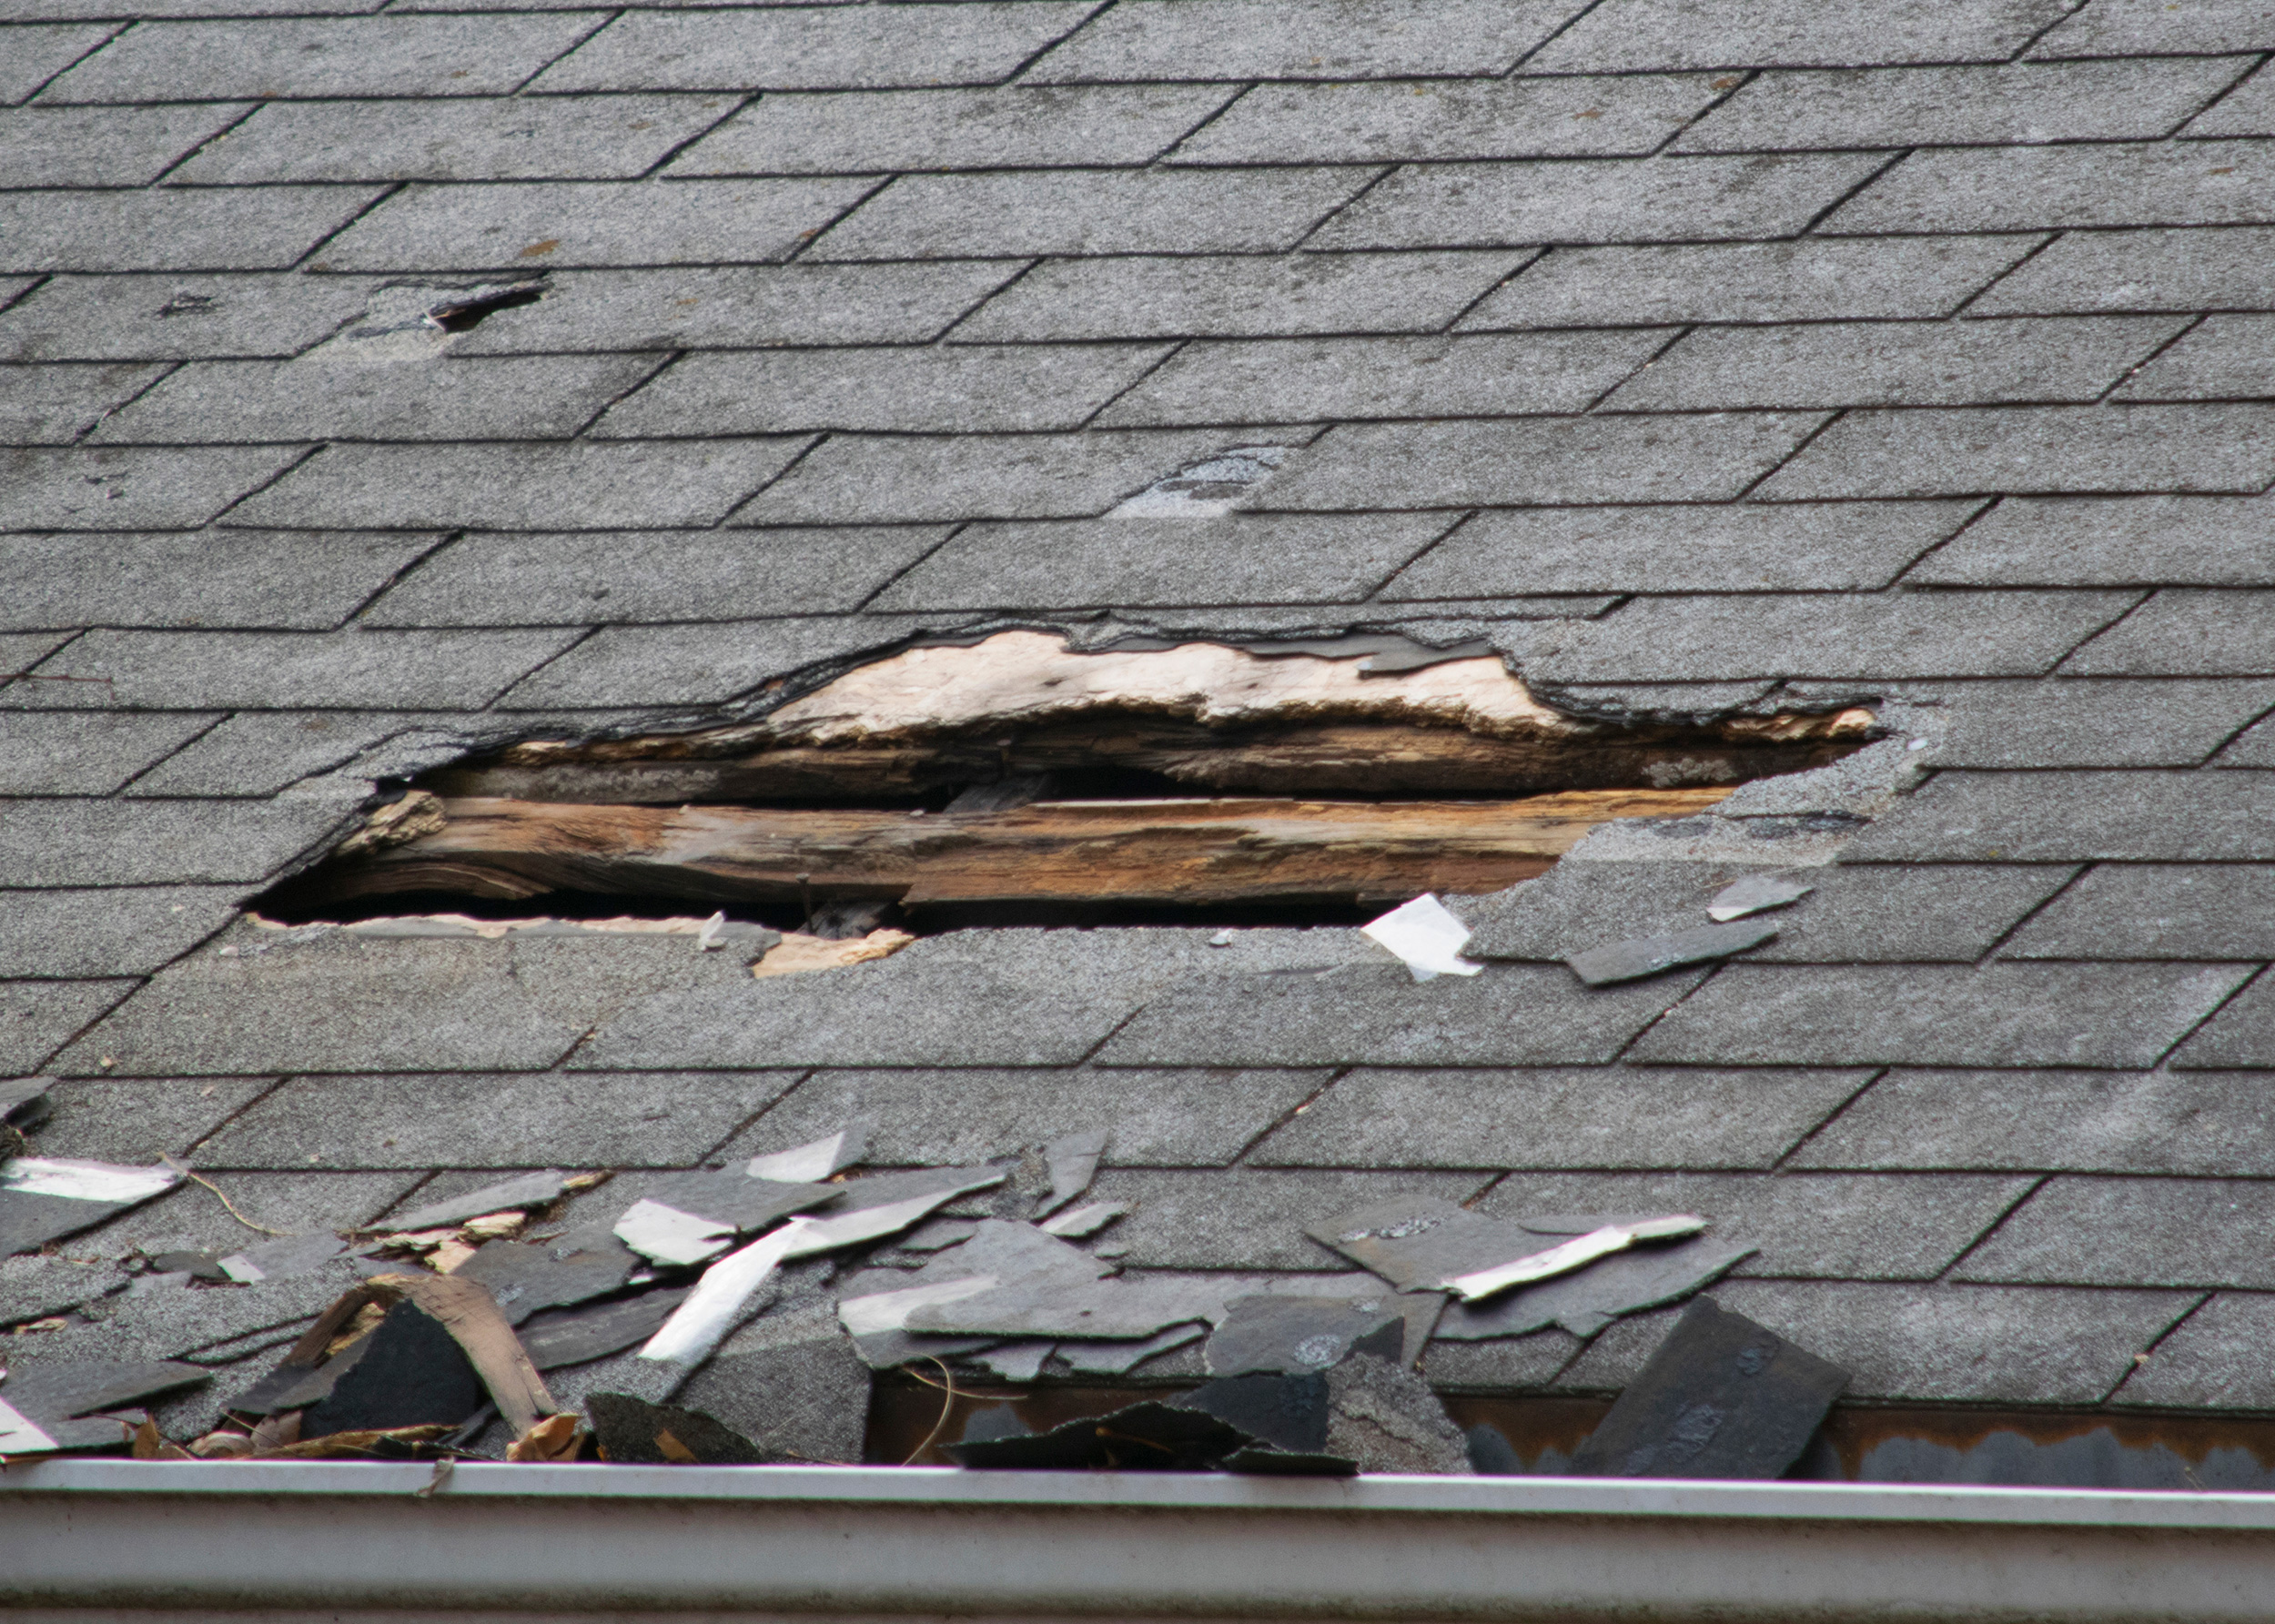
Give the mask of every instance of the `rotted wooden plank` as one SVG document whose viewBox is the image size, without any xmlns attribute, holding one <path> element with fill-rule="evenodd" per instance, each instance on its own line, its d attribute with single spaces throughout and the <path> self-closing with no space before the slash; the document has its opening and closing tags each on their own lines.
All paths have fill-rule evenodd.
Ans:
<svg viewBox="0 0 2275 1624">
<path fill-rule="evenodd" d="M 1541 873 L 1597 825 L 1621 818 L 1688 816 L 1726 797 L 1726 787 L 1573 792 L 1503 801 L 1349 802 L 1263 798 L 1045 802 L 986 812 L 565 804 L 491 798 L 445 799 L 440 831 L 318 872 L 308 884 L 326 900 L 432 890 L 512 900 L 556 890 L 763 903 L 871 898 L 925 903 L 1100 900 L 1194 905 L 1312 897 L 1396 897 L 1428 890 L 1467 893 L 1498 889 Z"/>
</svg>

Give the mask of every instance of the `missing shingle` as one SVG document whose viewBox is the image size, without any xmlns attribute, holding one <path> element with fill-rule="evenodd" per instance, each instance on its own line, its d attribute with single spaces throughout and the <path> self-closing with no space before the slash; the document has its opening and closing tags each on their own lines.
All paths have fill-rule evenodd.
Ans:
<svg viewBox="0 0 2275 1624">
<path fill-rule="evenodd" d="M 1077 653 L 1055 634 L 1009 630 L 968 642 L 905 648 L 733 727 L 601 741 L 530 741 L 420 780 L 420 832 L 401 839 L 407 813 L 395 812 L 381 840 L 355 836 L 323 865 L 264 899 L 264 913 L 298 921 L 446 911 L 571 917 L 699 908 L 822 937 L 1005 923 L 1357 923 L 1421 892 L 1479 895 L 1540 874 L 1599 826 L 1624 819 L 1678 820 L 1704 813 L 1746 781 L 1821 766 L 1857 750 L 1876 728 L 1869 711 L 1735 718 L 1705 726 L 1629 725 L 1566 716 L 1540 703 L 1496 656 L 1454 653 L 1370 669 L 1384 651 L 1269 653 L 1207 642 Z"/>
</svg>

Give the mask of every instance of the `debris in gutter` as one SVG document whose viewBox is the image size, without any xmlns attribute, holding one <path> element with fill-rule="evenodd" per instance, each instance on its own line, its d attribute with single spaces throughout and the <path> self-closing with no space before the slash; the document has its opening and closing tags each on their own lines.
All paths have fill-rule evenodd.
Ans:
<svg viewBox="0 0 2275 1624">
<path fill-rule="evenodd" d="M 1192 1471 L 1216 1468 L 1230 1455 L 1258 1443 L 1249 1434 L 1203 1412 L 1149 1399 L 1104 1416 L 1069 1421 L 1043 1434 L 1006 1437 L 947 1445 L 945 1451 L 964 1467 L 1003 1469 L 1069 1470 L 1092 1469 Z"/>
<path fill-rule="evenodd" d="M 1768 1479 L 1779 1477 L 1800 1458 L 1851 1374 L 1794 1346 L 1745 1316 L 1723 1309 L 1710 1297 L 1698 1297 L 1686 1307 L 1675 1326 L 1574 1456 L 1572 1474 L 1592 1476 Z"/>
<path fill-rule="evenodd" d="M 1362 926 L 1362 933 L 1403 961 L 1417 983 L 1435 979 L 1439 974 L 1476 975 L 1485 966 L 1460 955 L 1472 932 L 1433 894 L 1424 893 Z"/>
<path fill-rule="evenodd" d="M 587 1396 L 587 1414 L 602 1460 L 612 1462 L 652 1465 L 686 1464 L 731 1465 L 764 1465 L 768 1457 L 752 1442 L 708 1414 L 616 1393 L 596 1392 Z"/>
<path fill-rule="evenodd" d="M 1707 909 L 1709 918 L 1724 924 L 1756 913 L 1784 908 L 1814 892 L 1814 885 L 1779 874 L 1764 873 L 1744 876 L 1724 889 L 1712 899 Z"/>
<path fill-rule="evenodd" d="M 1592 986 L 1609 985 L 1645 978 L 1689 965 L 1717 961 L 1764 944 L 1779 933 L 1776 924 L 1738 923 L 1706 926 L 1666 935 L 1633 940 L 1590 950 L 1568 957 L 1565 963 L 1582 981 Z"/>
</svg>

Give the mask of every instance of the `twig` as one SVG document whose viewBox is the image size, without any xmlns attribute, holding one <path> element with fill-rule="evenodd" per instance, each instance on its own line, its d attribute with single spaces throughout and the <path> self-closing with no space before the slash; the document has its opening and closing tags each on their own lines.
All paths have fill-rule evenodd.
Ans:
<svg viewBox="0 0 2275 1624">
<path fill-rule="evenodd" d="M 280 1237 L 289 1236 L 293 1232 L 272 1228 L 246 1217 L 218 1186 L 177 1160 L 171 1155 L 163 1155 L 160 1160 L 214 1194 L 232 1217 L 244 1226 L 262 1234 Z"/>
<path fill-rule="evenodd" d="M 930 1447 L 947 1422 L 957 1397 L 948 1367 L 936 1357 L 927 1356 L 928 1360 L 941 1369 L 943 1383 L 935 1384 L 912 1369 L 909 1374 L 926 1386 L 940 1386 L 945 1395 L 942 1410 L 939 1417 L 925 1438 L 902 1464 L 905 1466 L 912 1465 Z"/>
</svg>

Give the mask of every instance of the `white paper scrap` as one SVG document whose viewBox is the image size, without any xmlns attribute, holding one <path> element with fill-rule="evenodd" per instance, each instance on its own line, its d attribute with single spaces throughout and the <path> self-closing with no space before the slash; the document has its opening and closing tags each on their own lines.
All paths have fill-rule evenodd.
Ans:
<svg viewBox="0 0 2275 1624">
<path fill-rule="evenodd" d="M 54 1439 L 25 1417 L 4 1400 L 0 1400 L 0 1456 L 52 1450 L 56 1446 Z"/>
<path fill-rule="evenodd" d="M 806 1226 L 806 1220 L 794 1217 L 782 1226 L 711 1265 L 691 1292 L 638 1354 L 641 1358 L 693 1367 L 705 1359 L 733 1328 L 743 1309 L 794 1246 Z"/>
<path fill-rule="evenodd" d="M 1474 976 L 1485 966 L 1459 955 L 1472 932 L 1432 893 L 1425 893 L 1362 926 L 1362 933 L 1405 962 L 1416 982 L 1428 981 L 1442 973 Z"/>
<path fill-rule="evenodd" d="M 642 1198 L 629 1208 L 614 1226 L 613 1232 L 628 1247 L 656 1262 L 670 1265 L 691 1265 L 707 1262 L 729 1248 L 735 1236 L 734 1226 L 684 1213 L 651 1198 Z"/>
<path fill-rule="evenodd" d="M 221 1259 L 217 1266 L 229 1278 L 241 1284 L 256 1284 L 267 1278 L 267 1273 L 242 1252 Z"/>
<path fill-rule="evenodd" d="M 696 944 L 699 951 L 713 951 L 724 945 L 723 929 L 726 923 L 726 915 L 720 910 L 703 922 L 697 933 Z"/>
<path fill-rule="evenodd" d="M 0 1191 L 25 1195 L 58 1196 L 96 1202 L 126 1204 L 141 1202 L 174 1187 L 183 1175 L 165 1166 L 130 1167 L 89 1161 L 19 1157 L 0 1165 Z"/>
<path fill-rule="evenodd" d="M 1685 1215 L 1601 1228 L 1544 1250 L 1495 1266 L 1446 1278 L 1439 1286 L 1471 1302 L 1520 1285 L 1529 1284 L 1573 1271 L 1602 1257 L 1627 1249 L 1638 1240 L 1671 1238 L 1697 1233 L 1707 1227 L 1704 1218 Z"/>
</svg>

